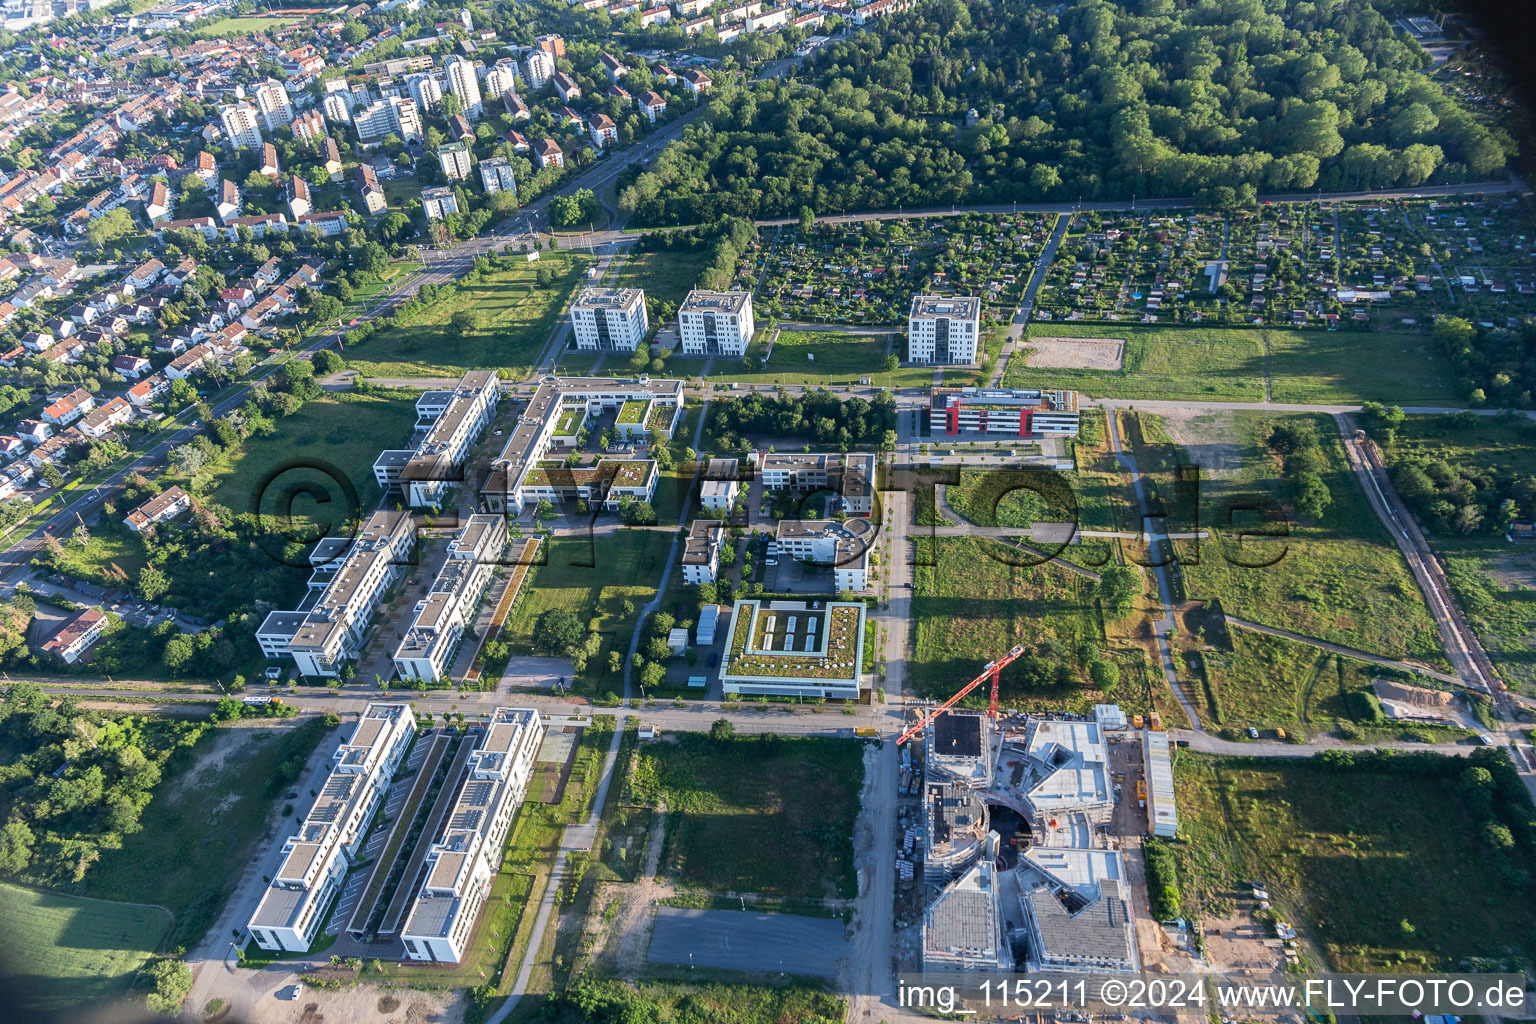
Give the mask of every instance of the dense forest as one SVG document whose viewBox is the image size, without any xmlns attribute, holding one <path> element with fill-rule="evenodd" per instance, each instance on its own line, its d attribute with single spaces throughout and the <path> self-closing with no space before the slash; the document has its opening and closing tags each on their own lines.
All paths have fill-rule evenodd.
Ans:
<svg viewBox="0 0 1536 1024">
<path fill-rule="evenodd" d="M 760 217 L 955 203 L 1188 196 L 1216 199 L 1216 190 L 1240 193 L 1354 189 L 1487 179 L 1502 172 L 1516 147 L 1506 133 L 1484 126 L 1423 73 L 1429 56 L 1371 6 L 1339 0 L 1226 0 L 1102 2 L 1044 6 L 1030 0 L 927 3 L 824 48 L 792 79 L 723 86 L 698 123 L 623 189 L 620 202 L 644 224 L 706 223 L 724 214 Z"/>
</svg>

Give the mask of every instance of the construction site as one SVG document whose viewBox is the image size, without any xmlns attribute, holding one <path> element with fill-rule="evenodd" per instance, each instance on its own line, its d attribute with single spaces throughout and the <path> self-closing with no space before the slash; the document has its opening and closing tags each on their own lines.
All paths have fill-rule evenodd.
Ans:
<svg viewBox="0 0 1536 1024">
<path fill-rule="evenodd" d="M 896 906 L 901 961 L 909 968 L 930 972 L 1049 971 L 1097 975 L 1140 971 L 1144 965 L 1137 933 L 1137 910 L 1145 920 L 1147 901 L 1139 863 L 1141 838 L 1149 834 L 1173 836 L 1177 829 L 1168 736 L 1157 723 L 1129 722 L 1117 705 L 1097 705 L 1092 716 L 1000 714 L 997 707 L 996 675 L 1022 651 L 1017 647 L 936 709 L 922 709 L 897 742 L 900 749 Z M 990 680 L 993 698 L 987 712 L 955 707 L 967 694 Z"/>
</svg>

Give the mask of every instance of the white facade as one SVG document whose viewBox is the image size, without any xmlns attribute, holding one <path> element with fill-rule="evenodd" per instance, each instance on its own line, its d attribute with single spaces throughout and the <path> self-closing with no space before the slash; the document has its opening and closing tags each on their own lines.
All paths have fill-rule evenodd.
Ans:
<svg viewBox="0 0 1536 1024">
<path fill-rule="evenodd" d="M 531 89 L 536 91 L 544 86 L 553 76 L 555 72 L 555 58 L 542 49 L 535 49 L 527 54 L 524 63 L 524 76 L 527 80 Z"/>
<path fill-rule="evenodd" d="M 586 287 L 571 307 L 572 326 L 577 349 L 592 351 L 616 351 L 633 352 L 646 336 L 649 325 L 643 290 L 627 288 L 604 288 Z"/>
<path fill-rule="evenodd" d="M 261 116 L 255 108 L 244 102 L 220 107 L 220 116 L 222 128 L 231 149 L 243 147 L 251 149 L 259 149 L 264 143 L 261 127 Z"/>
<path fill-rule="evenodd" d="M 699 519 L 692 522 L 681 558 L 685 582 L 694 585 L 715 582 L 718 576 L 719 556 L 724 535 L 723 523 Z"/>
<path fill-rule="evenodd" d="M 299 830 L 284 842 L 282 865 L 274 875 L 247 926 L 258 945 L 267 950 L 308 951 L 334 897 L 339 891 L 351 858 L 357 853 L 372 818 L 387 793 L 392 778 L 415 734 L 415 719 L 408 704 L 369 703 L 348 740 L 335 751 L 331 772 Z"/>
<path fill-rule="evenodd" d="M 463 481 L 463 468 L 470 449 L 494 417 L 501 386 L 494 371 L 468 371 L 452 391 L 426 393 L 435 396 L 445 396 L 436 412 L 431 415 L 431 425 L 412 458 L 401 469 L 397 478 L 409 506 L 415 508 L 438 506 L 447 490 Z M 424 404 L 418 401 L 418 416 L 424 416 Z"/>
<path fill-rule="evenodd" d="M 744 355 L 755 331 L 751 295 L 745 291 L 711 292 L 696 289 L 690 292 L 679 311 L 679 335 L 683 353 L 687 355 L 723 355 L 740 357 Z"/>
<path fill-rule="evenodd" d="M 464 142 L 454 142 L 440 146 L 437 153 L 441 168 L 445 177 L 450 181 L 465 181 L 469 179 L 473 165 L 472 153 Z"/>
<path fill-rule="evenodd" d="M 483 113 L 482 97 L 474 65 L 462 57 L 454 57 L 449 60 L 445 66 L 449 92 L 458 97 L 462 101 L 464 115 L 473 120 L 480 118 Z"/>
<path fill-rule="evenodd" d="M 487 195 L 502 191 L 507 191 L 516 194 L 516 183 L 513 171 L 506 157 L 494 157 L 480 161 L 478 166 L 483 189 Z"/>
<path fill-rule="evenodd" d="M 947 297 L 918 295 L 913 297 L 909 318 L 908 345 L 908 361 L 922 364 L 970 364 L 976 362 L 980 338 L 980 299 L 973 297 Z"/>
<path fill-rule="evenodd" d="M 545 728 L 538 710 L 502 707 L 495 711 L 468 763 L 468 773 L 444 828 L 428 852 L 426 876 L 408 912 L 400 934 L 408 957 L 414 960 L 456 963 L 461 961 L 502 860 L 507 834 L 527 791 Z"/>
<path fill-rule="evenodd" d="M 448 677 L 452 659 L 466 629 L 472 622 L 480 600 L 500 559 L 508 535 L 506 517 L 497 515 L 472 515 L 458 535 L 449 545 L 448 557 L 426 596 L 416 604 L 412 622 L 392 657 L 401 680 L 418 679 L 432 681 Z"/>
<path fill-rule="evenodd" d="M 268 130 L 273 130 L 290 125 L 294 119 L 293 107 L 286 89 L 282 83 L 272 79 L 268 79 L 255 88 L 254 93 L 255 106 L 262 116 L 264 127 Z"/>
</svg>

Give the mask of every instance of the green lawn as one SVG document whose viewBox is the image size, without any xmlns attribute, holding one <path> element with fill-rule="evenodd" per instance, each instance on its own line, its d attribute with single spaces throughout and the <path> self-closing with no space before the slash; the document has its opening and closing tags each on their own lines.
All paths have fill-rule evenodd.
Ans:
<svg viewBox="0 0 1536 1024">
<path fill-rule="evenodd" d="M 19 1020 L 82 1011 L 88 1007 L 126 992 L 134 976 L 152 954 L 160 950 L 171 928 L 171 914 L 164 907 L 96 900 L 0 884 L 0 916 L 8 925 L 7 941 L 0 945 L 0 969 L 3 973 L 9 1004 Z"/>
<path fill-rule="evenodd" d="M 1536 564 L 1536 545 L 1507 543 L 1497 531 L 1458 536 L 1436 533 L 1431 526 L 1424 530 L 1443 562 L 1457 600 L 1509 687 L 1536 694 Z M 1530 426 L 1481 417 L 1469 423 L 1456 416 L 1413 416 L 1398 429 L 1396 444 L 1384 453 L 1391 468 L 1404 461 L 1442 459 L 1462 472 L 1491 475 L 1495 480 L 1536 475 L 1536 450 Z"/>
<path fill-rule="evenodd" d="M 852 383 L 865 376 L 872 377 L 880 373 L 886 350 L 886 337 L 846 333 L 781 330 L 770 351 L 766 342 L 773 332 L 764 331 L 749 349 L 750 369 L 738 359 L 717 358 L 711 379 L 790 384 Z M 762 361 L 765 353 L 769 356 L 766 364 Z"/>
<path fill-rule="evenodd" d="M 244 865 L 267 837 L 264 833 L 268 812 L 281 793 L 268 793 L 269 780 L 291 759 L 306 760 L 328 733 L 318 717 L 275 724 L 234 721 L 208 731 L 189 754 L 178 754 L 141 816 L 142 830 L 125 838 L 121 849 L 104 851 L 82 886 L 87 895 L 114 900 L 150 900 L 174 910 L 175 924 L 169 946 L 191 946 L 199 941 L 222 909 L 240 876 L 231 866 Z"/>
<path fill-rule="evenodd" d="M 1005 383 L 1014 386 L 1073 387 L 1098 397 L 1143 398 L 1196 398 L 1254 402 L 1264 400 L 1266 372 L 1272 381 L 1271 396 L 1276 402 L 1355 403 L 1371 399 L 1405 404 L 1456 403 L 1448 367 L 1421 335 L 1384 332 L 1314 331 L 1156 326 L 1111 323 L 1091 325 L 1044 322 L 1029 327 L 1030 336 L 1116 338 L 1127 342 L 1121 370 L 1031 368 L 1021 356 L 1009 360 Z"/>
<path fill-rule="evenodd" d="M 245 16 L 221 18 L 198 27 L 192 33 L 195 38 L 202 39 L 233 38 L 302 23 L 306 20 L 308 16 L 276 17 Z"/>
<path fill-rule="evenodd" d="M 311 401 L 293 415 L 276 420 L 276 431 L 270 436 L 248 438 L 239 457 L 215 470 L 208 497 L 238 514 L 250 511 L 258 495 L 267 514 L 282 514 L 283 496 L 293 493 L 292 514 L 338 524 L 349 511 L 316 502 L 315 497 L 325 496 L 332 502 L 341 497 L 332 470 L 349 480 L 362 510 L 371 510 L 381 493 L 371 467 L 383 449 L 408 447 L 416 419 L 414 392 L 396 391 L 381 395 L 338 392 Z M 304 484 L 315 488 L 315 496 L 300 495 Z M 263 491 L 270 473 L 282 471 Z"/>
<path fill-rule="evenodd" d="M 1095 657 L 1110 660 L 1121 669 L 1122 683 L 1112 698 L 1129 709 L 1152 710 L 1156 699 L 1172 702 L 1165 689 L 1153 694 L 1133 683 L 1138 652 L 1126 642 L 1138 619 L 1133 615 L 1105 627 L 1089 579 L 1055 564 L 1026 564 L 1039 558 L 994 540 L 943 536 L 918 545 L 919 564 L 914 566 L 913 649 L 910 680 L 917 695 L 942 699 L 976 676 L 986 663 L 1023 644 L 1027 654 L 1001 673 L 1000 698 L 1010 706 L 1032 709 L 1086 711 L 1109 695 L 1095 687 L 1088 678 L 1088 666 Z M 989 694 L 981 687 L 964 700 L 968 706 L 985 706 Z"/>
<path fill-rule="evenodd" d="M 1507 881 L 1504 867 L 1527 873 L 1536 866 L 1528 848 L 1499 854 L 1484 840 L 1480 824 L 1472 819 L 1460 781 L 1464 759 L 1427 756 L 1428 772 L 1333 766 L 1321 760 L 1224 758 L 1181 752 L 1175 769 L 1181 839 L 1175 845 L 1184 914 L 1231 913 L 1254 879 L 1266 881 L 1278 914 L 1294 923 L 1334 970 L 1389 973 L 1461 969 L 1469 957 L 1486 956 L 1528 963 L 1536 953 L 1536 934 L 1530 930 L 1530 884 Z M 1532 814 L 1528 797 L 1521 791 L 1525 815 Z"/>
<path fill-rule="evenodd" d="M 139 572 L 148 563 L 143 538 L 126 530 L 114 533 L 97 530 L 91 534 L 89 542 L 83 547 L 68 537 L 61 539 L 62 557 L 55 555 L 53 563 L 58 570 L 73 577 L 106 585 L 122 581 L 113 579 L 113 566 L 121 570 L 129 580 L 137 580 Z"/>
<path fill-rule="evenodd" d="M 502 260 L 476 283 L 461 282 L 452 296 L 441 299 L 348 350 L 348 363 L 365 376 L 380 377 L 459 376 L 468 369 L 496 369 L 513 378 L 521 378 L 530 371 L 549 338 L 572 290 L 582 281 L 593 259 L 585 254 L 546 252 L 536 264 L 516 256 Z M 477 314 L 476 325 L 462 330 L 451 323 L 456 313 L 467 310 Z M 540 266 L 554 268 L 558 275 L 549 287 L 540 287 L 535 279 Z"/>
<path fill-rule="evenodd" d="M 680 305 L 688 292 L 696 288 L 699 275 L 710 262 L 707 251 L 685 251 L 631 252 L 617 270 L 611 274 L 606 283 L 613 287 L 643 288 L 648 299 L 653 298 Z"/>
<path fill-rule="evenodd" d="M 736 738 L 722 744 L 701 733 L 679 733 L 673 740 L 641 746 L 641 758 L 630 777 L 630 791 L 637 802 L 652 804 L 665 800 L 669 818 L 663 855 L 664 870 L 686 884 L 714 891 L 748 892 L 789 899 L 853 898 L 858 890 L 853 855 L 853 831 L 863 779 L 863 745 L 855 741 L 818 737 Z"/>
<path fill-rule="evenodd" d="M 1214 535 L 1196 548 L 1182 541 L 1178 546 L 1185 599 L 1220 603 L 1222 612 L 1381 655 L 1444 665 L 1439 638 L 1420 591 L 1403 558 L 1370 507 L 1346 461 L 1336 425 L 1327 415 L 1236 413 L 1196 428 L 1187 448 L 1168 443 L 1160 419 L 1147 415 L 1122 417 L 1122 422 L 1141 424 L 1138 460 L 1150 486 L 1166 497 L 1171 530 L 1188 530 L 1193 525 L 1189 508 L 1174 496 L 1171 473 L 1175 465 L 1198 455 L 1209 463 L 1225 451 L 1226 469 L 1201 475 L 1199 491 L 1200 526 Z M 1321 474 L 1333 500 L 1319 520 L 1295 515 L 1278 459 L 1265 442 L 1277 422 L 1311 419 L 1325 460 Z M 1262 498 L 1278 503 L 1288 523 L 1289 537 L 1241 540 L 1238 533 L 1261 528 L 1258 519 L 1243 510 Z M 1138 431 L 1127 431 L 1134 445 Z"/>
</svg>

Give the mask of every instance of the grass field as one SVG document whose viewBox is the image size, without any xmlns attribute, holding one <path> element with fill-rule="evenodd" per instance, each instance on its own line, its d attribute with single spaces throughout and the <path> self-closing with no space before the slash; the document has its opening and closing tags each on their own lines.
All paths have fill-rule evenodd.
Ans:
<svg viewBox="0 0 1536 1024">
<path fill-rule="evenodd" d="M 1236 413 L 1212 421 L 1186 424 L 1175 431 L 1179 444 L 1169 442 L 1169 425 L 1149 415 L 1121 417 L 1150 486 L 1171 497 L 1174 465 L 1197 460 L 1203 467 L 1199 490 L 1200 526 L 1214 534 L 1196 553 L 1191 545 L 1179 543 L 1184 598 L 1218 602 L 1225 613 L 1381 655 L 1444 664 L 1439 639 L 1420 592 L 1401 555 L 1374 514 L 1347 464 L 1335 424 L 1328 416 Z M 1333 499 L 1319 520 L 1295 516 L 1278 459 L 1264 441 L 1279 420 L 1299 418 L 1312 420 L 1325 460 L 1322 476 Z M 1236 531 L 1258 526 L 1240 510 L 1258 496 L 1280 503 L 1289 522 L 1288 538 L 1238 542 Z M 1189 512 L 1169 497 L 1170 529 L 1189 529 Z"/>
<path fill-rule="evenodd" d="M 1440 556 L 1457 599 L 1508 686 L 1529 693 L 1536 693 L 1536 638 L 1531 624 L 1536 621 L 1536 546 L 1509 543 L 1498 533 L 1481 533 L 1464 536 L 1438 534 L 1427 528 L 1425 533 Z M 1536 449 L 1530 425 L 1480 417 L 1470 424 L 1453 416 L 1413 416 L 1398 429 L 1396 445 L 1384 453 L 1390 466 L 1422 458 L 1441 459 L 1462 471 L 1488 473 L 1495 479 L 1536 475 Z"/>
<path fill-rule="evenodd" d="M 195 38 L 202 39 L 233 38 L 302 23 L 306 20 L 306 16 L 280 17 L 268 17 L 248 16 L 221 18 L 196 28 L 192 34 Z"/>
<path fill-rule="evenodd" d="M 128 578 L 136 580 L 140 571 L 148 562 L 143 540 L 137 533 L 113 534 L 97 531 L 90 535 L 90 541 L 83 547 L 66 537 L 61 543 L 63 554 L 62 562 L 55 554 L 55 564 L 61 572 L 74 577 L 106 585 L 113 583 L 109 573 L 114 565 L 126 573 Z"/>
<path fill-rule="evenodd" d="M 171 927 L 171 913 L 162 907 L 88 899 L 0 884 L 0 916 L 8 925 L 7 941 L 0 945 L 0 967 L 11 1012 L 19 1013 L 15 1020 L 34 1020 L 74 1012 L 123 994 L 147 959 L 161 948 Z"/>
<path fill-rule="evenodd" d="M 669 813 L 663 867 L 683 883 L 715 891 L 748 892 L 786 898 L 853 898 L 857 891 L 852 839 L 863 778 L 863 746 L 859 742 L 821 737 L 783 738 L 736 738 L 721 744 L 700 733 L 680 733 L 670 741 L 641 746 L 641 758 L 630 779 L 631 792 L 640 797 L 647 793 L 664 800 Z"/>
<path fill-rule="evenodd" d="M 458 376 L 470 369 L 497 369 L 519 379 L 529 372 L 545 345 L 573 288 L 582 280 L 593 259 L 585 254 L 546 252 L 538 263 L 529 263 L 516 257 L 492 269 L 478 284 L 460 284 L 455 294 L 384 330 L 348 351 L 349 365 L 368 377 Z M 451 325 L 454 314 L 469 309 L 478 315 L 478 324 L 464 332 Z M 549 287 L 540 287 L 535 279 L 540 266 L 556 268 L 557 277 Z"/>
<path fill-rule="evenodd" d="M 209 497 L 238 514 L 250 511 L 259 492 L 264 512 L 282 514 L 283 496 L 307 482 L 335 502 L 341 489 L 324 467 L 333 468 L 351 482 L 362 510 L 370 510 L 381 493 L 371 467 L 382 449 L 407 447 L 416 421 L 416 393 L 401 391 L 382 396 L 332 392 L 310 402 L 294 414 L 276 421 L 276 432 L 270 436 L 248 438 L 240 455 L 231 463 L 215 470 Z M 312 497 L 296 497 L 292 503 L 293 516 L 307 516 L 317 511 Z M 264 492 L 261 486 L 271 472 L 285 470 Z M 336 521 L 330 505 L 317 515 Z"/>
<path fill-rule="evenodd" d="M 1010 706 L 1029 709 L 1086 711 L 1109 695 L 1090 683 L 1081 645 L 1088 644 L 1121 668 L 1122 683 L 1112 696 L 1128 710 L 1147 711 L 1173 701 L 1165 689 L 1153 693 L 1141 682 L 1138 651 L 1127 640 L 1136 620 L 1135 615 L 1105 628 L 1088 578 L 1054 564 L 1026 565 L 1035 557 L 994 540 L 946 536 L 919 546 L 920 561 L 931 549 L 933 565 L 914 565 L 914 649 L 910 676 L 915 692 L 922 697 L 946 697 L 981 671 L 986 662 L 1021 644 L 1027 655 L 1002 672 L 1000 698 Z M 965 699 L 969 706 L 984 705 L 988 695 L 980 689 Z"/>
<path fill-rule="evenodd" d="M 307 759 L 328 731 L 318 718 L 280 724 L 232 722 L 209 731 L 190 753 L 178 755 L 141 816 L 142 830 L 125 838 L 120 849 L 106 850 L 86 878 L 84 893 L 106 900 L 151 900 L 176 912 L 175 926 L 168 946 L 191 946 L 201 939 L 238 883 L 239 873 L 229 867 L 246 863 L 264 836 L 267 817 L 275 800 L 265 787 L 280 765 L 293 758 Z"/>
<path fill-rule="evenodd" d="M 1181 752 L 1176 768 L 1181 840 L 1175 844 L 1184 912 L 1229 912 L 1255 879 L 1265 880 L 1279 912 L 1320 949 L 1330 968 L 1342 971 L 1412 971 L 1459 968 L 1469 956 L 1512 957 L 1528 963 L 1536 952 L 1524 887 L 1506 882 L 1493 862 L 1493 853 L 1470 817 L 1455 768 L 1441 775 L 1334 767 L 1318 760 L 1222 758 Z M 1509 859 L 1530 863 L 1517 848 Z"/>
<path fill-rule="evenodd" d="M 631 252 L 618 269 L 610 275 L 606 283 L 613 287 L 643 288 L 647 299 L 653 298 L 680 305 L 689 292 L 696 287 L 699 274 L 710 262 L 707 251 L 686 251 Z"/>
<path fill-rule="evenodd" d="M 1031 327 L 1031 336 L 1124 338 L 1127 346 L 1121 370 L 1030 368 L 1023 357 L 1010 358 L 1004 383 L 1013 386 L 1077 388 L 1097 397 L 1146 398 L 1199 398 L 1240 401 L 1264 401 L 1266 374 L 1271 381 L 1272 400 L 1284 402 L 1351 403 L 1372 399 L 1407 404 L 1456 403 L 1448 367 L 1420 335 L 1371 332 L 1294 331 L 1103 324 L 1085 325 L 1048 322 Z"/>
</svg>

